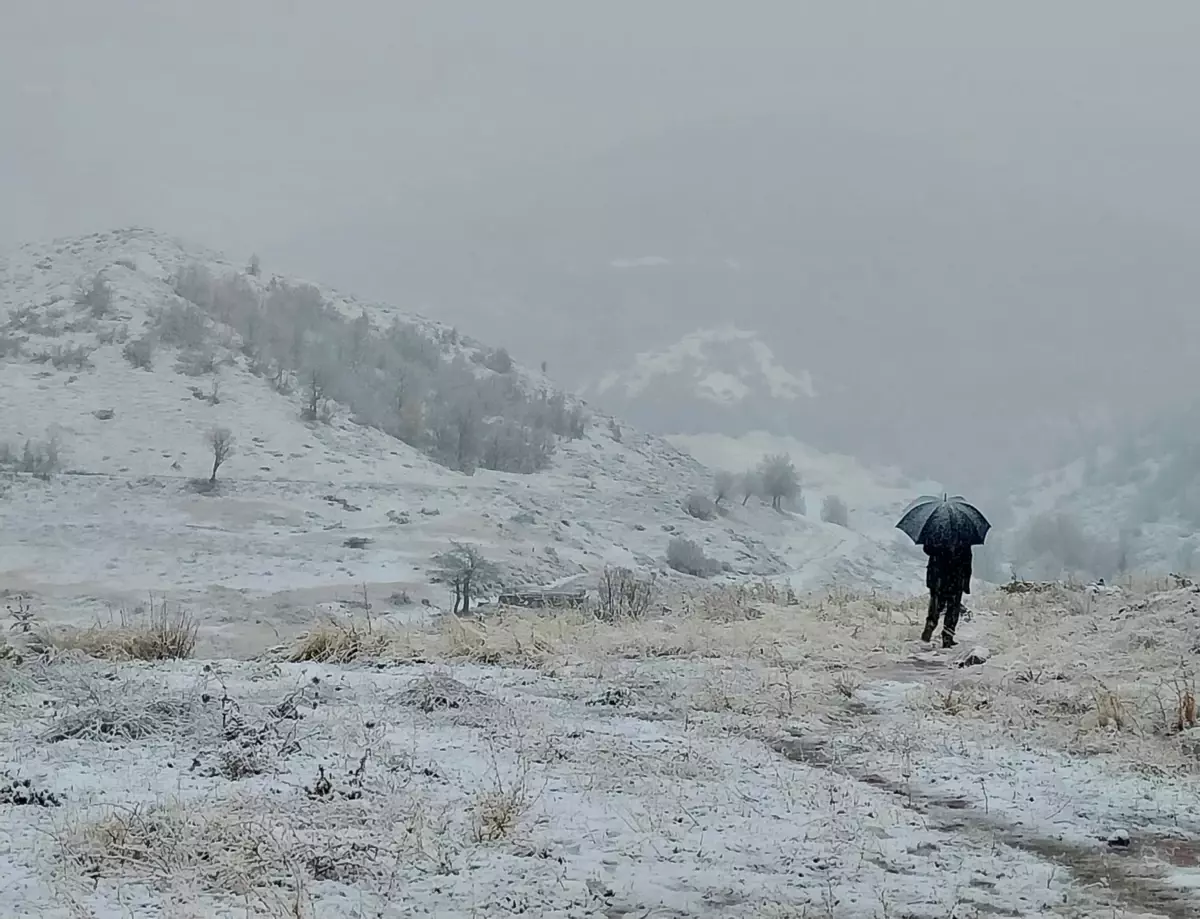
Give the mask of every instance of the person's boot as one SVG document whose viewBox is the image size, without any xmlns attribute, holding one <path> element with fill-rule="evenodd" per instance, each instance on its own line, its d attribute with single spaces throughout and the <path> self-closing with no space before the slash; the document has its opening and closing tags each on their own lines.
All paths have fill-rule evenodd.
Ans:
<svg viewBox="0 0 1200 919">
<path fill-rule="evenodd" d="M 943 629 L 942 638 L 942 647 L 945 649 L 954 648 L 957 644 L 953 633 L 948 633 Z"/>
<path fill-rule="evenodd" d="M 935 626 L 927 622 L 921 634 L 921 641 L 927 643 L 932 641 L 932 637 Z"/>
</svg>

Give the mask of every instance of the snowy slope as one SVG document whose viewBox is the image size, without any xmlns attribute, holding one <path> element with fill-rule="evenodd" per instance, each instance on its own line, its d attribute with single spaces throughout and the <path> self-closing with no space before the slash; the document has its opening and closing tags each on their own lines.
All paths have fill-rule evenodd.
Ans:
<svg viewBox="0 0 1200 919">
<path fill-rule="evenodd" d="M 275 624 L 292 609 L 354 595 L 366 581 L 378 605 L 393 590 L 440 605 L 446 594 L 428 583 L 429 558 L 456 538 L 476 543 L 505 570 L 509 583 L 543 583 L 595 571 L 607 562 L 662 569 L 666 543 L 676 533 L 697 541 L 735 575 L 778 575 L 785 567 L 772 548 L 774 515 L 757 507 L 731 518 L 702 523 L 686 515 L 682 504 L 690 492 L 709 489 L 710 472 L 662 439 L 641 434 L 598 412 L 582 439 L 561 441 L 549 470 L 531 475 L 480 471 L 470 476 L 448 470 L 403 443 L 336 411 L 328 424 L 303 422 L 300 415 L 303 393 L 282 395 L 253 373 L 236 347 L 225 348 L 217 374 L 198 378 L 177 372 L 174 349 L 159 348 L 151 370 L 135 369 L 122 355 L 122 340 L 133 340 L 151 325 L 152 310 L 177 299 L 168 281 L 177 268 L 199 260 L 217 274 L 239 267 L 219 256 L 140 229 L 23 247 L 0 262 L 0 302 L 7 354 L 0 366 L 1 439 L 19 455 L 25 442 L 58 438 L 66 471 L 46 481 L 10 472 L 0 513 L 6 586 L 97 611 L 128 606 L 151 592 L 190 596 L 213 615 L 239 623 L 271 606 Z M 220 472 L 222 487 L 216 495 L 197 494 L 190 479 L 207 476 L 212 459 L 203 435 L 215 425 L 229 427 L 237 449 Z M 366 304 L 323 290 L 324 297 L 351 316 L 363 310 L 379 325 L 396 317 L 436 333 L 437 324 L 380 304 Z M 99 271 L 113 291 L 113 314 L 98 321 L 76 302 L 77 291 Z M 342 545 L 352 535 L 371 540 L 363 550 Z M 517 370 L 522 380 L 548 385 L 539 375 Z"/>
<path fill-rule="evenodd" d="M 670 434 L 667 439 L 709 467 L 738 473 L 754 468 L 765 454 L 788 453 L 798 471 L 807 514 L 781 538 L 782 552 L 800 583 L 837 583 L 858 588 L 865 586 L 887 591 L 906 591 L 920 588 L 924 574 L 924 557 L 894 525 L 906 507 L 918 495 L 942 491 L 938 482 L 908 480 L 899 470 L 869 468 L 851 457 L 821 452 L 796 439 L 757 431 L 738 437 L 716 434 Z M 849 528 L 821 521 L 820 510 L 827 495 L 844 500 L 849 510 Z"/>
<path fill-rule="evenodd" d="M 1108 578 L 1130 571 L 1200 573 L 1200 448 L 1195 410 L 1164 414 L 1108 442 L 1093 447 L 1076 460 L 1037 476 L 1005 497 L 1013 513 L 1003 522 L 998 543 L 1004 562 L 1039 569 L 1039 574 L 1058 575 L 1057 566 L 1071 574 Z M 1035 558 L 1037 546 L 1030 547 L 1029 531 L 1051 520 L 1061 520 L 1071 534 L 1082 533 L 1083 550 L 1068 553 L 1065 565 L 1060 557 Z"/>
</svg>

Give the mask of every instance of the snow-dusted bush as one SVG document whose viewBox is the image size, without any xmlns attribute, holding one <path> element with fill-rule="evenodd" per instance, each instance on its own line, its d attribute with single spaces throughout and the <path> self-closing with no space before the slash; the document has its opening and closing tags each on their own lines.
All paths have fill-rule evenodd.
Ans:
<svg viewBox="0 0 1200 919">
<path fill-rule="evenodd" d="M 155 340 L 152 335 L 148 334 L 126 342 L 122 353 L 132 366 L 139 369 L 152 370 L 155 347 Z"/>
<path fill-rule="evenodd" d="M 667 549 L 667 561 L 669 566 L 676 571 L 700 577 L 710 577 L 720 572 L 723 568 L 719 562 L 708 557 L 700 545 L 683 537 L 674 537 L 669 541 Z"/>
<path fill-rule="evenodd" d="M 180 303 L 176 302 L 158 311 L 155 317 L 155 324 L 159 341 L 164 344 L 194 350 L 198 350 L 207 345 L 211 334 L 208 322 L 200 309 L 189 303 Z"/>
<path fill-rule="evenodd" d="M 77 292 L 75 299 L 77 305 L 87 309 L 92 317 L 99 319 L 108 316 L 112 310 L 112 294 L 111 289 L 101 274 L 97 274 Z"/>
<path fill-rule="evenodd" d="M 714 519 L 717 515 L 717 510 L 715 502 L 705 495 L 695 491 L 688 497 L 685 503 L 685 508 L 688 514 L 697 519 L 705 521 Z"/>
<path fill-rule="evenodd" d="M 0 466 L 19 472 L 31 474 L 38 478 L 47 479 L 61 468 L 60 443 L 58 436 L 52 433 L 44 440 L 36 441 L 28 438 L 19 453 L 8 443 L 0 444 Z"/>
<path fill-rule="evenodd" d="M 217 359 L 214 351 L 205 349 L 197 351 L 188 350 L 180 354 L 174 367 L 177 372 L 187 376 L 196 377 L 215 373 L 217 368 Z"/>
<path fill-rule="evenodd" d="M 497 373 L 505 374 L 513 372 L 514 366 L 513 360 L 505 348 L 501 347 L 490 350 L 481 356 L 480 364 Z"/>
<path fill-rule="evenodd" d="M 847 528 L 849 524 L 848 507 L 840 497 L 831 494 L 824 497 L 820 516 L 823 521 Z"/>
<path fill-rule="evenodd" d="M 657 596 L 657 585 L 654 575 L 641 576 L 630 569 L 617 567 L 606 567 L 601 574 L 598 589 L 598 600 L 593 612 L 597 619 L 608 622 L 643 618 L 652 610 Z"/>
</svg>

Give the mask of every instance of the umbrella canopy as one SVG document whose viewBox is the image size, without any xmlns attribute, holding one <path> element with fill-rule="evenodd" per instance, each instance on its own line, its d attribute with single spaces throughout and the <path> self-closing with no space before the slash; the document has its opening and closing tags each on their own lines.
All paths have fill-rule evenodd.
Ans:
<svg viewBox="0 0 1200 919">
<path fill-rule="evenodd" d="M 991 525 L 980 511 L 960 496 L 948 497 L 944 495 L 940 498 L 925 496 L 916 500 L 895 526 L 911 537 L 916 544 L 937 548 L 955 548 L 983 544 Z"/>
</svg>

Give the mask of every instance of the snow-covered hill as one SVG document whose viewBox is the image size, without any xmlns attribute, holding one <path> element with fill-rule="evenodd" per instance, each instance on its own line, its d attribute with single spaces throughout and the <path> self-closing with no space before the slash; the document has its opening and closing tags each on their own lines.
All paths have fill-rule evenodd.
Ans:
<svg viewBox="0 0 1200 919">
<path fill-rule="evenodd" d="M 995 501 L 1012 509 L 1000 519 L 993 553 L 998 564 L 1025 577 L 1057 577 L 1065 575 L 1112 578 L 1129 571 L 1200 574 L 1200 407 L 1161 414 L 1088 449 L 1074 461 L 1047 471 Z"/>
<path fill-rule="evenodd" d="M 34 595 L 57 616 L 102 615 L 159 597 L 184 598 L 205 619 L 207 639 L 236 649 L 310 616 L 314 607 L 361 600 L 364 586 L 375 609 L 404 616 L 447 601 L 446 591 L 429 583 L 430 557 L 458 539 L 476 544 L 504 570 L 507 583 L 547 584 L 592 575 L 609 562 L 665 571 L 664 550 L 674 535 L 694 540 L 732 576 L 787 576 L 798 590 L 837 580 L 867 587 L 901 585 L 908 565 L 839 549 L 847 530 L 751 502 L 709 521 L 695 519 L 683 509 L 689 494 L 711 490 L 712 472 L 679 448 L 554 392 L 545 376 L 516 367 L 491 370 L 493 351 L 443 326 L 383 304 L 360 302 L 328 290 L 248 272 L 235 261 L 145 230 L 127 230 L 23 247 L 0 261 L 0 388 L 5 496 L 0 508 L 5 588 Z M 322 387 L 340 386 L 358 405 L 353 411 L 323 390 L 319 417 L 311 418 L 309 377 L 269 363 L 270 348 L 324 350 L 311 332 L 274 345 L 258 318 L 248 324 L 220 295 L 197 307 L 177 294 L 181 270 L 269 302 L 275 291 L 299 291 L 374 340 L 391 336 L 439 366 L 414 417 L 429 428 L 412 446 L 382 429 L 395 420 L 351 379 L 322 374 Z M 448 378 L 484 400 L 505 396 L 486 418 L 445 417 L 439 389 Z M 482 432 L 471 474 L 453 470 L 444 430 L 471 422 Z M 205 487 L 213 459 L 206 435 L 220 426 L 232 432 L 235 450 L 219 470 L 216 490 Z M 545 469 L 528 474 L 482 468 L 518 457 L 530 444 L 546 453 Z M 557 436 L 543 430 L 545 406 L 579 415 L 579 430 Z M 352 358 L 339 350 L 331 371 L 341 372 Z M 511 451 L 488 460 L 489 445 Z M 39 475 L 56 464 L 60 474 Z"/>
<path fill-rule="evenodd" d="M 918 495 L 942 491 L 939 482 L 911 480 L 897 469 L 868 467 L 852 457 L 821 452 L 793 437 L 780 437 L 761 430 L 737 437 L 720 434 L 669 434 L 667 439 L 711 468 L 738 473 L 753 469 L 765 455 L 785 453 L 791 457 L 799 475 L 805 511 L 801 527 L 779 537 L 795 551 L 786 554 L 798 568 L 797 576 L 802 580 L 895 591 L 919 588 L 924 574 L 924 557 L 894 525 L 906 507 Z M 821 511 L 826 498 L 838 498 L 848 509 L 848 527 L 822 521 Z"/>
<path fill-rule="evenodd" d="M 681 430 L 692 434 L 713 431 L 734 435 L 764 428 L 780 433 L 819 395 L 810 372 L 788 366 L 757 333 L 729 325 L 694 330 L 664 348 L 639 352 L 625 367 L 608 373 L 582 391 L 601 405 L 626 417 L 638 424 L 656 430 Z"/>
</svg>

